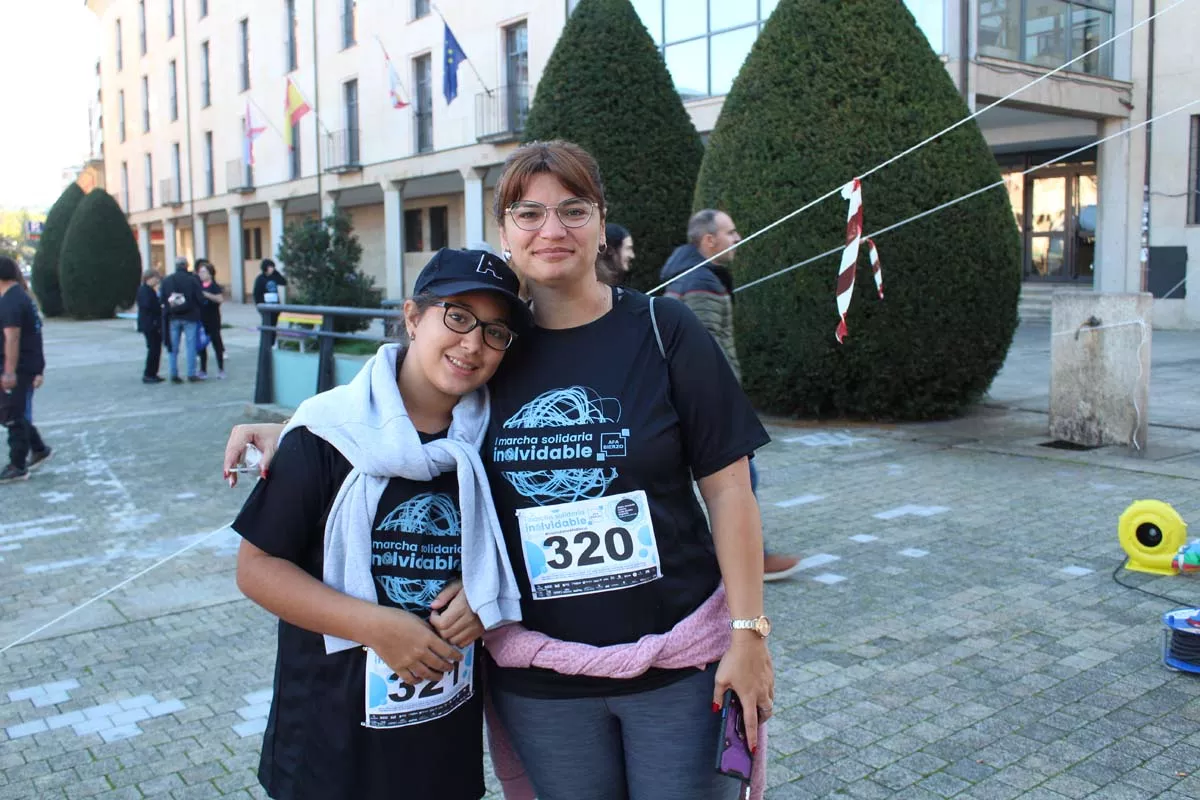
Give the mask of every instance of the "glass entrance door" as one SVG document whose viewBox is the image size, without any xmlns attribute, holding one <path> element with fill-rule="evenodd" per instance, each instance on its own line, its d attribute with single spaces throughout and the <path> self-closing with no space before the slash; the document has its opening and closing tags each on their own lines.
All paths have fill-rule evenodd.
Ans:
<svg viewBox="0 0 1200 800">
<path fill-rule="evenodd" d="M 1009 197 L 1024 244 L 1024 279 L 1030 281 L 1063 282 L 1092 282 L 1095 245 L 1098 195 L 1098 186 L 1093 163 L 1063 165 L 1025 176 L 1016 171 L 1005 174 Z"/>
<path fill-rule="evenodd" d="M 1027 239 L 1027 263 L 1029 267 L 1029 278 L 1044 280 L 1066 280 L 1066 236 L 1069 180 L 1063 175 L 1042 175 L 1034 175 L 1030 181 L 1030 224 Z"/>
</svg>

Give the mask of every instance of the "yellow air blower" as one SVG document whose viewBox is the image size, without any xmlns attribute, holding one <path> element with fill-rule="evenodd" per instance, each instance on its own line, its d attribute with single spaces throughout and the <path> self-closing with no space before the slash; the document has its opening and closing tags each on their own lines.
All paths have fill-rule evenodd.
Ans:
<svg viewBox="0 0 1200 800">
<path fill-rule="evenodd" d="M 1187 544 L 1187 525 L 1178 513 L 1167 503 L 1156 500 L 1140 500 L 1135 502 L 1124 511 L 1119 520 L 1118 531 L 1120 544 L 1128 556 L 1127 569 L 1142 572 L 1163 575 L 1176 575 L 1179 570 L 1172 562 L 1180 548 Z"/>
</svg>

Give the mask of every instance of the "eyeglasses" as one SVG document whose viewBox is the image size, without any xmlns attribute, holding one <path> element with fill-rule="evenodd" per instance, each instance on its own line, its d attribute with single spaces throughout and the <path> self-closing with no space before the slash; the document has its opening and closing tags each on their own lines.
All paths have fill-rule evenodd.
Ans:
<svg viewBox="0 0 1200 800">
<path fill-rule="evenodd" d="M 482 327 L 484 334 L 483 339 L 486 345 L 497 351 L 505 351 L 510 347 L 516 338 L 516 334 L 504 324 L 491 322 L 482 322 L 469 310 L 461 306 L 448 302 L 443 301 L 432 304 L 445 308 L 443 319 L 445 327 L 456 333 L 463 334 L 469 333 L 478 327 Z"/>
<path fill-rule="evenodd" d="M 583 198 L 576 197 L 564 201 L 554 206 L 547 206 L 539 202 L 526 200 L 513 203 L 507 210 L 517 227 L 523 230 L 530 231 L 540 230 L 546 222 L 550 209 L 554 210 L 563 226 L 569 228 L 580 228 L 589 222 L 598 204 Z"/>
</svg>

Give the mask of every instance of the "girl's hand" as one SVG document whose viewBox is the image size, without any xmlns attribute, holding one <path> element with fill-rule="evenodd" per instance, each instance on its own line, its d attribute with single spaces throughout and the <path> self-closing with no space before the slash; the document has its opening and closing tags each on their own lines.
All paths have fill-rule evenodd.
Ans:
<svg viewBox="0 0 1200 800">
<path fill-rule="evenodd" d="M 466 594 L 463 590 L 462 581 L 458 579 L 449 583 L 431 604 L 433 611 L 430 618 L 430 623 L 443 639 L 459 647 L 466 647 L 484 634 L 484 628 L 478 617 L 469 607 Z"/>
<path fill-rule="evenodd" d="M 435 682 L 441 680 L 443 674 L 453 668 L 453 663 L 462 659 L 461 653 L 441 638 L 430 625 L 411 613 L 395 608 L 378 606 L 378 615 L 371 625 L 370 641 L 365 642 L 397 675 L 406 684 L 415 685 L 424 680 Z"/>
<path fill-rule="evenodd" d="M 774 699 L 774 679 L 773 666 L 766 641 L 753 631 L 733 630 L 733 642 L 720 662 L 716 676 L 713 700 L 714 711 L 721 708 L 726 690 L 733 689 L 742 704 L 748 744 L 752 753 L 757 749 L 758 724 L 771 716 Z"/>
<path fill-rule="evenodd" d="M 237 425 L 232 430 L 224 452 L 223 475 L 231 488 L 236 486 L 239 474 L 236 470 L 244 461 L 248 446 L 252 446 L 261 452 L 261 459 L 257 465 L 262 478 L 268 478 L 268 467 L 277 449 L 279 438 L 284 428 L 283 424 L 266 423 Z"/>
</svg>

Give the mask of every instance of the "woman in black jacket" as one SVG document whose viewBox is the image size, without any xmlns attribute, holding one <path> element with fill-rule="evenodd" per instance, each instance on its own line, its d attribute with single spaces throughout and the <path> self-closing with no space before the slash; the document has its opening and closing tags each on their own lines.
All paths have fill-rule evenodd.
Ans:
<svg viewBox="0 0 1200 800">
<path fill-rule="evenodd" d="M 163 312 L 157 290 L 161 277 L 155 269 L 145 270 L 137 295 L 138 316 L 137 321 L 137 331 L 143 333 L 146 341 L 147 353 L 142 382 L 148 384 L 161 383 L 163 379 L 158 374 L 163 343 Z"/>
<path fill-rule="evenodd" d="M 197 273 L 201 284 L 204 301 L 201 306 L 201 323 L 211 343 L 216 359 L 220 379 L 225 379 L 224 358 L 225 352 L 221 335 L 221 314 L 220 305 L 224 300 L 224 289 L 215 280 L 215 269 L 209 261 L 203 260 L 198 264 Z M 200 375 L 207 378 L 207 348 L 199 350 L 200 368 Z"/>
</svg>

